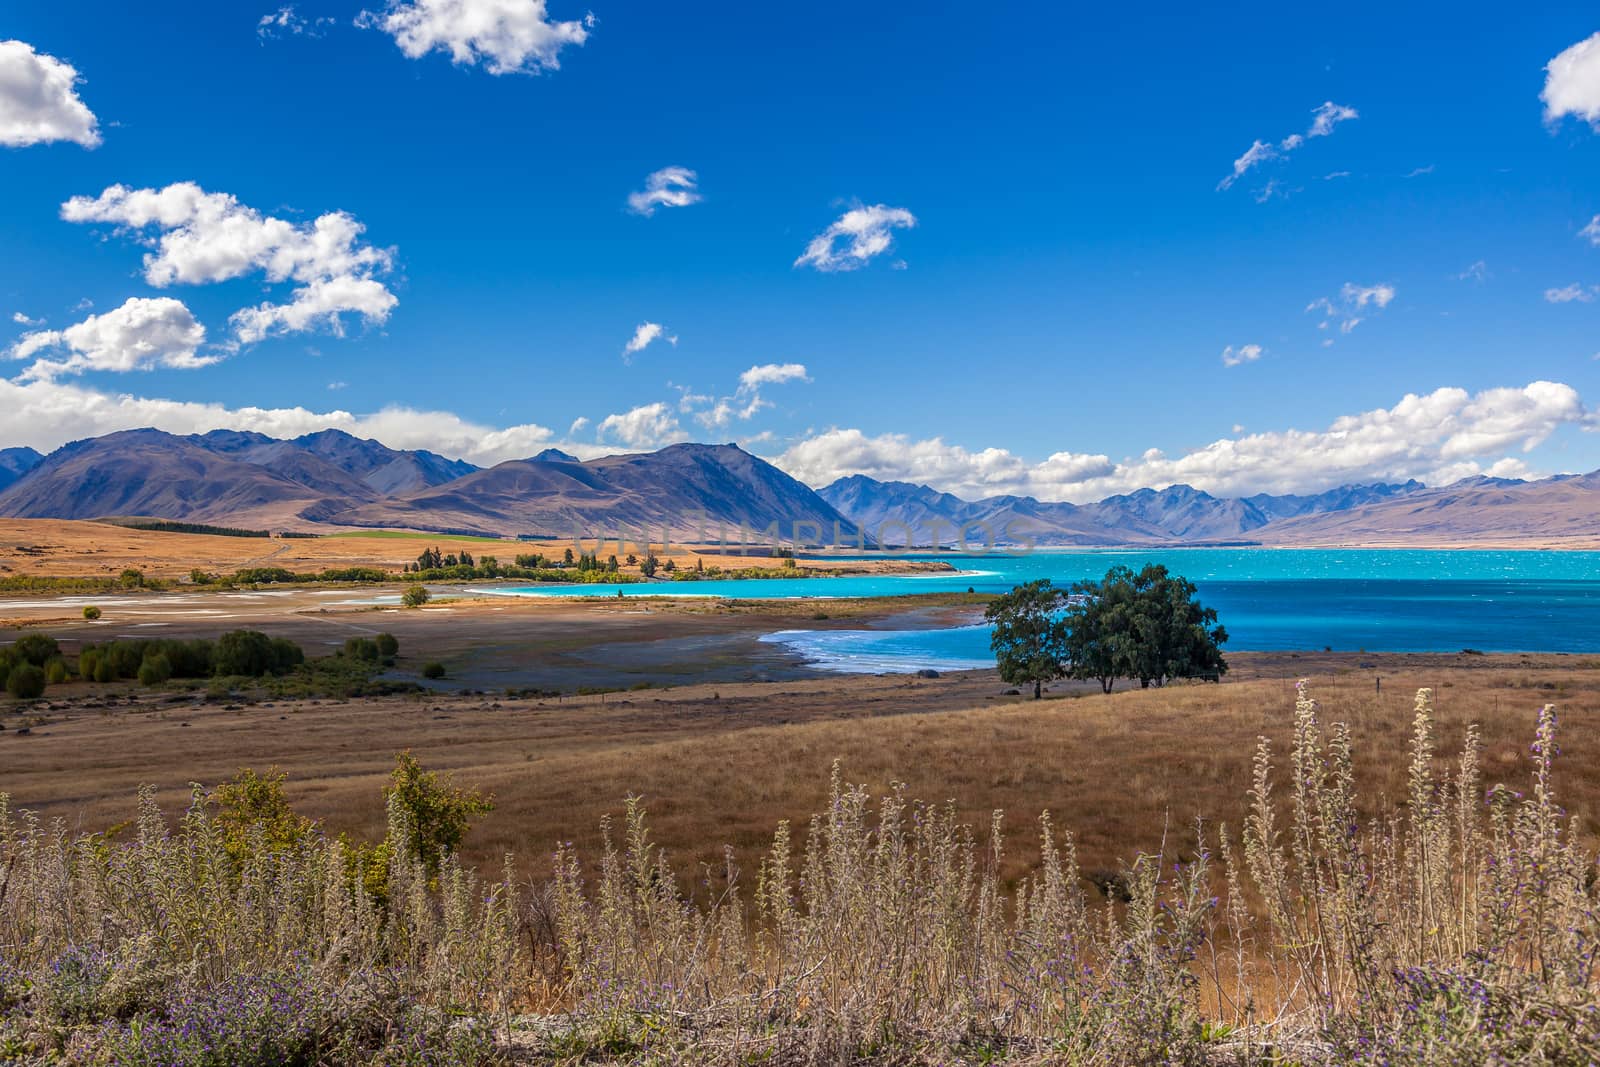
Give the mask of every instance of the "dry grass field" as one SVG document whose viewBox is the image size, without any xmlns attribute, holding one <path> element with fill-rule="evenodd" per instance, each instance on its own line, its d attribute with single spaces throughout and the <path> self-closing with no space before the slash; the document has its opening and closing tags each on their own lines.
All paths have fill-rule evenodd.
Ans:
<svg viewBox="0 0 1600 1067">
<path fill-rule="evenodd" d="M 354 531 L 312 538 L 265 538 L 176 533 L 133 529 L 102 522 L 0 518 L 0 576 L 92 577 L 118 574 L 133 567 L 156 579 L 185 579 L 194 568 L 223 572 L 267 566 L 302 572 L 359 566 L 398 569 L 431 545 L 447 555 L 468 551 L 474 556 L 492 555 L 509 564 L 517 553 L 537 553 L 558 557 L 565 548 L 579 549 L 571 541 L 527 541 L 466 538 L 399 531 Z M 771 566 L 773 562 L 756 556 L 744 557 L 676 545 L 656 552 L 662 560 L 672 559 L 678 567 L 692 567 L 700 559 L 709 567 Z M 807 569 L 917 569 L 906 563 L 832 559 L 806 559 Z M 617 550 L 614 540 L 601 554 Z M 596 543 L 590 541 L 584 546 L 593 551 Z"/>
<path fill-rule="evenodd" d="M 497 806 L 466 839 L 469 858 L 489 870 L 510 850 L 528 874 L 543 877 L 554 845 L 567 840 L 594 856 L 600 818 L 633 793 L 645 798 L 656 837 L 686 873 L 719 860 L 726 844 L 750 872 L 780 819 L 802 821 L 825 802 L 830 766 L 838 760 L 846 779 L 879 789 L 903 781 L 912 797 L 954 803 L 963 818 L 981 829 L 994 809 L 1004 809 L 1012 874 L 1032 863 L 1034 822 L 1044 808 L 1077 835 L 1083 867 L 1109 869 L 1168 838 L 1180 847 L 1194 817 L 1239 824 L 1257 736 L 1269 736 L 1280 756 L 1287 748 L 1296 676 L 1309 676 L 1326 718 L 1352 724 L 1363 804 L 1370 813 L 1403 799 L 1412 702 L 1417 687 L 1433 687 L 1441 770 L 1471 721 L 1482 725 L 1486 777 L 1522 788 L 1529 772 L 1528 748 L 1538 707 L 1554 702 L 1563 720 L 1558 796 L 1591 840 L 1600 835 L 1600 738 L 1590 726 L 1600 714 L 1600 661 L 1560 656 L 1370 656 L 1240 654 L 1226 683 L 1101 694 L 1061 690 L 1039 703 L 1006 696 L 990 671 L 938 678 L 848 677 L 653 690 L 543 701 L 464 695 L 206 706 L 129 692 L 130 703 L 82 696 L 54 700 L 27 736 L 16 735 L 17 708 L 0 704 L 0 791 L 77 829 L 103 829 L 128 817 L 139 784 L 155 785 L 169 808 L 182 806 L 189 782 L 215 783 L 243 766 L 283 769 L 294 805 L 334 829 L 377 838 L 384 823 L 379 791 L 397 750 L 411 749 L 430 767 L 450 770 L 460 783 L 494 793 Z"/>
</svg>

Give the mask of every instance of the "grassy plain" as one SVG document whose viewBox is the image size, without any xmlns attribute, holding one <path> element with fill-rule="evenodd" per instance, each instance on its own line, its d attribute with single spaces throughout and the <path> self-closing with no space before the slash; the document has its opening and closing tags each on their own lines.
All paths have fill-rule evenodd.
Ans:
<svg viewBox="0 0 1600 1067">
<path fill-rule="evenodd" d="M 1358 779 L 1364 811 L 1374 813 L 1404 799 L 1412 699 L 1417 687 L 1434 687 L 1441 770 L 1471 721 L 1481 724 L 1486 778 L 1523 789 L 1529 772 L 1527 745 L 1539 705 L 1555 702 L 1565 723 L 1558 777 L 1560 797 L 1590 841 L 1600 835 L 1600 739 L 1586 726 L 1600 714 L 1600 660 L 1565 656 L 1388 656 L 1255 654 L 1235 656 L 1235 672 L 1222 684 L 1119 691 L 1108 696 L 1064 686 L 1039 703 L 1006 695 L 992 671 L 965 672 L 940 678 L 828 677 L 702 685 L 545 699 L 452 693 L 361 700 L 210 704 L 129 690 L 113 701 L 101 687 L 62 691 L 47 707 L 28 711 L 31 733 L 17 736 L 22 709 L 0 704 L 0 787 L 18 805 L 63 818 L 75 829 L 102 829 L 126 817 L 137 786 L 152 784 L 169 807 L 182 804 L 190 782 L 216 783 L 244 766 L 282 768 L 295 807 L 336 829 L 376 838 L 384 826 L 379 790 L 398 750 L 407 749 L 467 785 L 495 793 L 497 807 L 467 839 L 467 856 L 488 871 L 513 850 L 529 875 L 544 876 L 555 844 L 571 840 L 593 856 L 599 818 L 631 794 L 644 797 L 658 839 L 687 871 L 718 861 L 726 844 L 750 872 L 780 819 L 803 820 L 825 802 L 830 766 L 837 760 L 847 779 L 879 789 L 904 781 L 911 796 L 954 803 L 963 819 L 981 827 L 1000 808 L 1009 833 L 1008 874 L 1030 865 L 1035 821 L 1044 808 L 1077 836 L 1084 869 L 1112 869 L 1167 839 L 1181 843 L 1195 816 L 1238 826 L 1258 736 L 1286 751 L 1295 678 L 1307 675 L 1328 719 L 1349 721 L 1359 758 Z"/>
</svg>

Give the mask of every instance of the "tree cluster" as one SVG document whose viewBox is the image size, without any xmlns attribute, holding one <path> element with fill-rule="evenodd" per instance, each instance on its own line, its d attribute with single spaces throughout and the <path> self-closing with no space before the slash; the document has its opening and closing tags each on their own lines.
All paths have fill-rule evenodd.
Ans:
<svg viewBox="0 0 1600 1067">
<path fill-rule="evenodd" d="M 1035 698 L 1041 695 L 1043 683 L 1062 677 L 1097 680 L 1108 694 L 1118 678 L 1137 679 L 1143 688 L 1175 678 L 1218 679 L 1228 669 L 1220 648 L 1227 640 L 1226 630 L 1217 623 L 1217 612 L 1199 603 L 1194 584 L 1154 563 L 1136 572 L 1126 567 L 1113 567 L 1102 580 L 1079 582 L 1066 590 L 1056 589 L 1047 578 L 1027 583 L 996 599 L 985 612 L 993 628 L 991 642 L 1003 680 L 1016 685 L 1033 684 Z"/>
</svg>

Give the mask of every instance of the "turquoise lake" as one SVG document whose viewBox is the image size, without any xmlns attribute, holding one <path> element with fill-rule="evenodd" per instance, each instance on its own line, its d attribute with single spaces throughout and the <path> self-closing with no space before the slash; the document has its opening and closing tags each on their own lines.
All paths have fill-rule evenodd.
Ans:
<svg viewBox="0 0 1600 1067">
<path fill-rule="evenodd" d="M 1230 636 L 1229 650 L 1456 651 L 1466 648 L 1490 651 L 1600 652 L 1600 552 L 1365 550 L 1214 548 L 1158 550 L 1064 550 L 1017 555 L 920 555 L 905 558 L 942 560 L 962 569 L 949 574 L 627 584 L 508 586 L 493 591 L 510 596 L 710 596 L 748 599 L 856 597 L 958 591 L 998 592 L 1042 576 L 1061 584 L 1102 576 L 1110 566 L 1160 563 L 1195 582 L 1203 603 L 1216 608 Z M 939 629 L 879 629 L 776 632 L 763 639 L 787 645 L 819 668 L 860 672 L 885 672 L 990 666 L 987 628 L 976 625 Z"/>
</svg>

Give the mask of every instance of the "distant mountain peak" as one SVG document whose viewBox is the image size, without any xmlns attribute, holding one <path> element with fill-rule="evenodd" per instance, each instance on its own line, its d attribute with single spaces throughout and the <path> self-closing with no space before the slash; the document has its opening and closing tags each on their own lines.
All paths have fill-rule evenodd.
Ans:
<svg viewBox="0 0 1600 1067">
<path fill-rule="evenodd" d="M 548 463 L 552 462 L 575 463 L 581 462 L 576 456 L 556 448 L 546 448 L 530 458 L 527 462 L 543 462 Z"/>
</svg>

